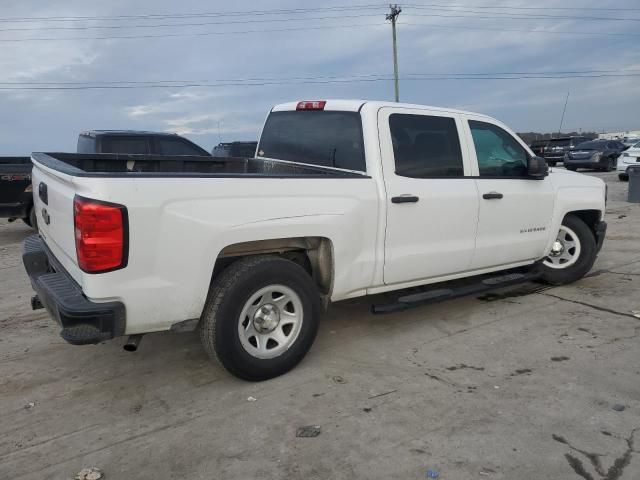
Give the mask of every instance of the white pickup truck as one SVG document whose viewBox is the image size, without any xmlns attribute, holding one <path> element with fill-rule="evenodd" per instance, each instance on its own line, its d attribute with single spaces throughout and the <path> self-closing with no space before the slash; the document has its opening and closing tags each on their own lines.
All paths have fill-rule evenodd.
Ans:
<svg viewBox="0 0 640 480">
<path fill-rule="evenodd" d="M 34 308 L 45 307 L 61 326 L 61 337 L 73 344 L 90 344 L 125 335 L 131 336 L 125 348 L 135 349 L 142 333 L 198 328 L 205 350 L 234 375 L 249 380 L 263 380 L 286 372 L 301 360 L 314 342 L 322 309 L 330 302 L 431 284 L 401 296 L 397 302 L 376 307 L 378 311 L 389 311 L 536 277 L 555 285 L 575 281 L 590 271 L 604 238 L 606 189 L 600 179 L 562 170 L 551 171 L 507 126 L 487 116 L 443 108 L 385 102 L 332 100 L 288 103 L 273 107 L 266 121 L 254 159 L 33 153 L 33 187 L 40 234 L 25 240 L 23 261 L 37 295 L 31 300 Z M 466 279 L 460 290 L 452 280 Z"/>
</svg>

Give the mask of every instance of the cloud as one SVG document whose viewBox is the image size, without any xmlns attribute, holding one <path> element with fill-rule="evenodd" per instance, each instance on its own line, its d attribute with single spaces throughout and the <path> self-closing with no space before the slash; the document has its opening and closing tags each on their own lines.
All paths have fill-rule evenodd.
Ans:
<svg viewBox="0 0 640 480">
<path fill-rule="evenodd" d="M 83 37 L 125 34 L 260 30 L 307 26 L 309 30 L 126 40 L 93 40 L 34 42 L 0 42 L 0 82 L 58 82 L 227 80 L 230 84 L 239 79 L 343 76 L 392 73 L 391 33 L 383 18 L 387 8 L 352 10 L 348 14 L 379 15 L 372 17 L 292 21 L 294 15 L 263 16 L 259 19 L 290 19 L 285 22 L 219 26 L 144 28 L 65 31 L 51 29 L 52 22 L 6 23 L 0 28 L 31 27 L 45 31 L 0 31 L 0 39 L 39 37 Z M 329 83 L 193 88 L 144 88 L 109 90 L 53 91 L 0 91 L 1 154 L 23 154 L 35 150 L 74 150 L 78 132 L 92 128 L 169 130 L 195 137 L 199 143 L 211 145 L 221 140 L 255 139 L 267 112 L 276 103 L 298 99 L 337 98 L 392 99 L 392 81 L 375 82 Z M 540 30 L 638 34 L 635 22 L 536 18 L 527 10 L 510 10 L 526 18 L 488 18 L 424 17 L 446 12 L 406 6 L 400 17 L 398 40 L 401 77 L 411 73 L 564 71 L 640 69 L 640 43 L 638 37 L 529 33 L 525 30 Z M 520 80 L 400 80 L 401 99 L 408 102 L 464 108 L 496 116 L 517 130 L 556 130 L 566 91 L 571 93 L 565 124 L 572 129 L 639 129 L 640 77 L 591 78 L 586 79 Z M 38 17 L 72 15 L 116 16 L 176 12 L 176 3 L 168 0 L 90 2 L 75 0 L 60 2 L 11 0 L 3 2 L 3 17 Z M 303 7 L 292 0 L 272 0 L 267 6 L 243 0 L 231 5 L 217 0 L 204 4 L 198 0 L 182 0 L 179 12 L 212 12 Z M 54 23 L 74 27 L 199 22 L 199 17 L 184 19 Z M 589 7 L 607 8 L 597 0 L 569 0 L 561 5 L 575 10 L 543 11 L 545 15 L 590 16 Z M 350 4 L 361 5 L 357 0 L 329 0 L 313 8 Z M 619 0 L 615 8 L 635 8 L 635 0 Z M 314 17 L 347 15 L 347 13 L 308 14 Z M 520 0 L 508 6 L 531 6 L 529 1 Z M 250 15 L 232 17 L 236 21 L 255 20 Z M 597 15 L 620 17 L 620 13 L 602 12 Z M 344 25 L 349 28 L 315 29 Z"/>
</svg>

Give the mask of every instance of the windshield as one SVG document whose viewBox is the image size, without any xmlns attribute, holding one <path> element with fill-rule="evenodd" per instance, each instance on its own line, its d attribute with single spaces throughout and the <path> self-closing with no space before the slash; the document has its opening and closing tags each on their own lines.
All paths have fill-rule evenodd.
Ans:
<svg viewBox="0 0 640 480">
<path fill-rule="evenodd" d="M 278 159 L 322 166 L 326 166 L 366 172 L 363 138 L 360 115 L 356 112 L 334 111 L 285 111 L 271 113 L 266 121 L 256 156 L 274 159 Z"/>
</svg>

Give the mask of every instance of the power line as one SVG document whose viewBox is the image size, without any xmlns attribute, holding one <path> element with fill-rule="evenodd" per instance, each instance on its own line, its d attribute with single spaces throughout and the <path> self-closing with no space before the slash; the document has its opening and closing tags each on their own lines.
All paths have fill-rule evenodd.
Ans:
<svg viewBox="0 0 640 480">
<path fill-rule="evenodd" d="M 589 36 L 605 36 L 628 37 L 636 37 L 640 36 L 640 33 L 628 33 L 606 32 L 580 31 L 562 31 L 539 29 L 518 29 L 506 28 L 486 27 L 471 25 L 446 25 L 430 23 L 421 23 L 399 22 L 399 24 L 411 26 L 426 26 L 444 29 L 467 30 L 492 31 L 503 32 L 531 33 L 544 34 L 559 34 L 566 35 Z"/>
<path fill-rule="evenodd" d="M 387 25 L 383 23 L 360 23 L 362 24 L 294 27 L 277 29 L 262 29 L 235 31 L 197 32 L 130 35 L 121 35 L 94 37 L 89 36 L 67 37 L 48 37 L 10 38 L 0 39 L 0 43 L 13 43 L 47 41 L 105 40 L 119 40 L 180 37 L 236 35 L 258 33 L 274 33 L 294 31 L 303 31 L 350 28 L 373 27 Z M 595 32 L 591 31 L 561 31 L 537 29 L 517 29 L 485 27 L 470 25 L 447 25 L 428 23 L 397 22 L 397 25 L 425 26 L 438 28 L 489 31 L 547 34 L 559 34 L 583 36 L 606 36 L 629 37 L 639 37 L 640 33 Z"/>
<path fill-rule="evenodd" d="M 183 79 L 169 80 L 110 80 L 88 81 L 61 81 L 39 82 L 20 81 L 8 82 L 0 82 L 0 85 L 84 85 L 139 84 L 161 84 L 186 83 L 241 82 L 278 81 L 308 80 L 358 78 L 385 77 L 392 78 L 390 74 L 383 73 L 381 74 L 374 73 L 366 74 L 319 76 L 269 77 L 255 77 L 239 78 L 187 80 Z M 600 73 L 621 73 L 625 74 L 640 73 L 640 68 L 636 69 L 576 70 L 544 71 L 517 71 L 511 72 L 505 71 L 483 72 L 432 72 L 428 73 L 418 72 L 404 74 L 409 77 L 476 76 L 511 76 L 522 75 L 531 76 L 542 75 L 546 76 L 559 75 L 578 75 Z"/>
<path fill-rule="evenodd" d="M 416 14 L 411 14 L 414 16 L 430 16 L 445 17 L 468 18 L 499 19 L 530 20 L 565 19 L 588 21 L 631 21 L 640 22 L 640 18 L 628 18 L 606 17 L 584 16 L 556 15 L 536 14 L 522 14 L 505 12 L 487 12 L 472 10 L 453 10 L 445 8 L 428 8 L 428 10 L 432 10 L 449 13 L 453 13 L 449 16 L 442 13 Z M 457 13 L 469 13 L 473 15 L 457 15 Z M 495 18 L 497 14 L 499 17 Z M 492 16 L 486 15 L 487 13 Z"/>
<path fill-rule="evenodd" d="M 542 10 L 546 11 L 551 10 L 569 10 L 573 11 L 577 10 L 602 11 L 640 11 L 640 8 L 628 7 L 589 7 L 581 6 L 565 7 L 543 6 L 532 6 L 506 5 L 471 5 L 450 4 L 446 5 L 429 3 L 430 4 L 404 4 L 408 7 L 414 7 L 418 8 L 427 7 L 469 8 L 469 7 L 477 9 L 500 9 L 523 10 Z"/>
<path fill-rule="evenodd" d="M 244 87 L 255 86 L 298 85 L 311 84 L 342 84 L 368 82 L 393 81 L 390 77 L 381 76 L 370 78 L 353 78 L 318 80 L 293 81 L 279 80 L 256 82 L 194 83 L 170 84 L 101 85 L 63 86 L 34 86 L 0 87 L 1 91 L 21 91 L 38 90 L 57 91 L 80 90 L 143 89 L 209 87 L 219 88 L 221 87 L 240 86 Z M 640 73 L 604 73 L 600 74 L 568 75 L 541 75 L 535 74 L 511 76 L 497 75 L 479 77 L 463 75 L 445 76 L 403 77 L 403 80 L 412 81 L 475 80 L 514 80 L 537 79 L 563 79 L 586 78 L 627 77 L 640 77 Z"/>
<path fill-rule="evenodd" d="M 0 39 L 0 42 L 10 42 L 15 43 L 37 41 L 64 41 L 87 40 L 100 40 L 158 38 L 185 37 L 196 36 L 209 36 L 260 33 L 267 33 L 297 31 L 321 30 L 328 29 L 351 28 L 356 28 L 368 26 L 377 26 L 386 25 L 383 23 L 365 23 L 363 24 L 340 25 L 320 26 L 312 26 L 296 27 L 276 29 L 264 29 L 233 31 L 203 32 L 171 33 L 159 34 L 131 35 L 112 36 L 92 37 L 57 37 L 45 38 L 39 37 L 16 39 Z"/>
<path fill-rule="evenodd" d="M 330 20 L 344 18 L 355 18 L 376 17 L 378 14 L 362 14 L 316 17 L 284 18 L 259 19 L 255 20 L 237 20 L 213 22 L 149 24 L 121 25 L 89 25 L 81 26 L 1 28 L 0 32 L 17 31 L 45 31 L 58 30 L 66 31 L 89 30 L 103 30 L 137 28 L 168 28 L 236 24 L 244 24 L 301 21 Z M 618 21 L 640 21 L 640 18 L 587 17 L 583 16 L 560 16 L 536 14 L 514 14 L 502 12 L 489 12 L 493 15 L 480 15 L 486 13 L 475 10 L 466 10 L 452 9 L 448 7 L 435 8 L 428 9 L 445 13 L 435 13 L 423 14 L 413 13 L 412 16 L 421 17 L 488 19 L 495 20 L 495 15 L 514 20 L 543 20 L 556 18 L 595 21 L 605 20 Z M 458 15 L 458 13 L 467 13 L 472 15 Z M 338 11 L 332 9 L 332 13 Z M 414 6 L 413 8 L 422 8 Z"/>
<path fill-rule="evenodd" d="M 203 12 L 159 14 L 120 15 L 114 16 L 60 16 L 38 17 L 4 17 L 0 18 L 0 22 L 25 22 L 29 23 L 33 22 L 54 21 L 66 22 L 81 21 L 122 21 L 146 19 L 182 18 L 203 17 L 220 17 L 233 16 L 256 15 L 300 14 L 321 12 L 359 10 L 365 9 L 382 8 L 386 6 L 385 4 L 369 4 L 365 5 L 352 5 L 312 8 L 277 9 L 265 10 L 238 11 L 216 12 Z"/>
<path fill-rule="evenodd" d="M 53 21 L 62 22 L 93 21 L 123 21 L 145 19 L 159 19 L 176 18 L 242 16 L 253 15 L 303 14 L 308 13 L 386 8 L 386 4 L 381 3 L 377 4 L 351 5 L 337 5 L 329 7 L 260 10 L 215 12 L 168 13 L 104 16 L 58 16 L 36 17 L 0 17 L 0 22 L 49 22 Z M 421 4 L 405 4 L 406 7 L 419 8 L 468 8 L 488 10 L 509 10 L 532 11 L 538 10 L 547 11 L 573 11 L 577 10 L 584 11 L 613 12 L 640 11 L 640 8 L 626 7 L 595 7 L 581 6 L 565 7 L 543 6 L 495 5 L 478 5 L 423 3 Z"/>
<path fill-rule="evenodd" d="M 144 28 L 188 27 L 199 26 L 221 25 L 262 23 L 281 22 L 302 21 L 323 20 L 329 20 L 351 18 L 378 17 L 378 14 L 356 14 L 354 15 L 326 16 L 322 17 L 281 18 L 269 19 L 220 21 L 214 22 L 182 23 L 165 24 L 137 25 L 114 25 L 104 26 L 100 25 L 94 26 L 52 27 L 4 28 L 0 28 L 0 32 L 15 31 L 42 31 L 61 30 L 65 31 L 74 30 L 115 29 Z"/>
</svg>

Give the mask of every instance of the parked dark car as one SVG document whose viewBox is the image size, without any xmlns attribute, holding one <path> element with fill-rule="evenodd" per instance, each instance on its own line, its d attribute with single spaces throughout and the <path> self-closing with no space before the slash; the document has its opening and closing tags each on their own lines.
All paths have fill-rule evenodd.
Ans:
<svg viewBox="0 0 640 480">
<path fill-rule="evenodd" d="M 9 218 L 10 221 L 20 218 L 28 225 L 35 227 L 35 213 L 33 210 L 33 199 L 31 185 L 31 172 L 32 166 L 30 157 L 0 157 L 0 218 Z"/>
<path fill-rule="evenodd" d="M 544 150 L 548 143 L 548 140 L 544 139 L 546 140 L 535 140 L 531 142 L 529 146 L 536 156 L 543 157 L 544 157 Z"/>
<path fill-rule="evenodd" d="M 93 130 L 80 133 L 78 138 L 77 153 L 112 153 L 135 154 L 178 155 L 205 156 L 211 156 L 207 151 L 189 140 L 173 133 L 125 130 Z"/>
<path fill-rule="evenodd" d="M 77 153 L 95 154 L 100 153 L 168 155 L 177 156 L 183 155 L 211 157 L 208 152 L 194 143 L 176 134 L 159 132 L 120 130 L 93 130 L 80 133 L 77 145 Z M 33 198 L 31 184 L 31 171 L 32 165 L 30 157 L 0 157 L 0 218 L 7 218 L 11 221 L 19 218 L 32 227 L 36 228 L 35 220 L 36 216 L 33 210 Z"/>
<path fill-rule="evenodd" d="M 234 141 L 236 142 L 221 143 L 214 147 L 212 152 L 212 156 L 217 157 L 229 157 L 254 158 L 257 146 L 257 141 Z"/>
<path fill-rule="evenodd" d="M 544 149 L 544 154 L 543 156 L 549 166 L 554 166 L 559 162 L 565 161 L 564 160 L 565 153 L 574 149 L 578 145 L 584 142 L 591 140 L 590 138 L 581 136 L 574 136 L 570 137 L 562 137 L 550 139 Z"/>
<path fill-rule="evenodd" d="M 570 151 L 565 154 L 564 163 L 566 169 L 574 171 L 580 168 L 596 169 L 606 171 L 611 171 L 615 168 L 617 158 L 622 152 L 628 148 L 621 142 L 617 140 L 610 140 L 603 139 L 588 141 L 580 144 Z"/>
</svg>

